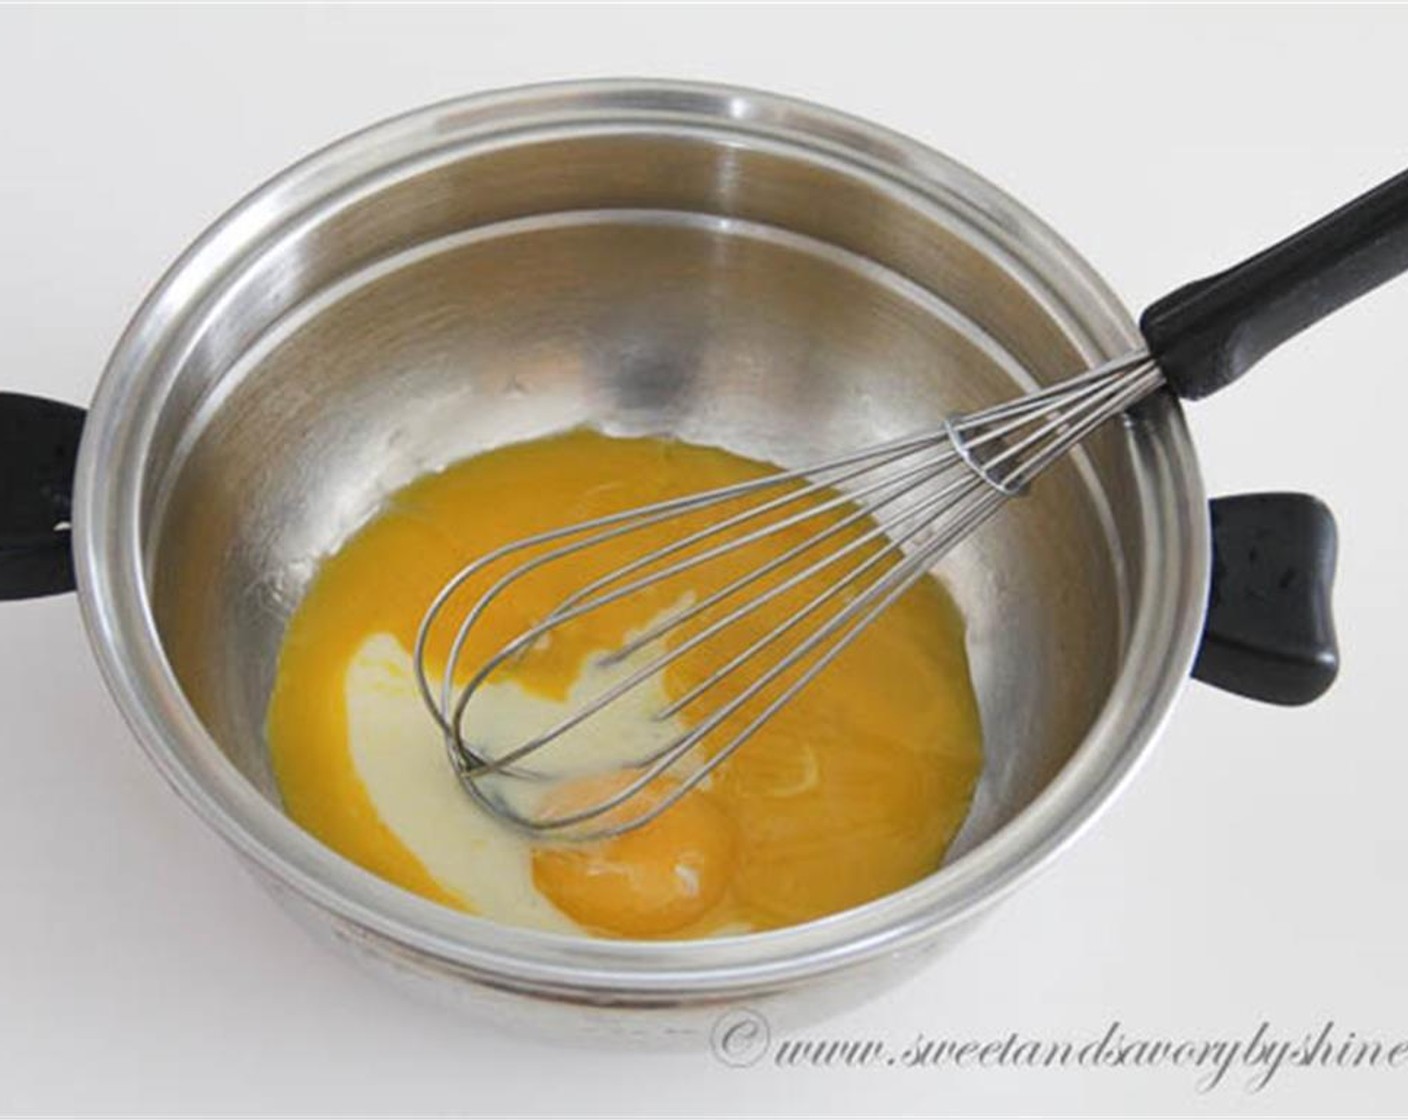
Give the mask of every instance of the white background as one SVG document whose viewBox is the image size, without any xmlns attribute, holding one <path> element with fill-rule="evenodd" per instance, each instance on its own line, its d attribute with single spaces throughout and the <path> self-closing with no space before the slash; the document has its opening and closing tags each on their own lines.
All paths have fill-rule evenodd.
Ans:
<svg viewBox="0 0 1408 1120">
<path fill-rule="evenodd" d="M 1133 307 L 1256 249 L 1408 164 L 1408 11 L 1401 9 L 574 8 L 0 10 L 0 387 L 86 402 L 109 350 L 145 290 L 186 243 L 239 195 L 302 154 L 364 124 L 436 98 L 532 80 L 601 74 L 719 79 L 805 96 L 882 122 L 956 156 L 1024 200 L 1082 250 Z M 311 944 L 156 777 L 102 689 L 72 597 L 0 607 L 0 1107 L 29 1110 L 228 1111 L 546 1111 L 1359 1112 L 1408 1110 L 1408 1071 L 1285 1071 L 1260 1095 L 1234 1081 L 1200 1096 L 1189 1071 L 736 1071 L 701 1055 L 595 1054 L 509 1038 L 410 1001 Z M 1342 531 L 1338 613 L 1345 669 L 1334 693 L 1312 709 L 1278 711 L 1191 686 L 1150 763 L 1092 833 L 945 957 L 894 993 L 827 1026 L 828 1034 L 1098 1034 L 1113 1017 L 1149 1035 L 1237 1038 L 1265 1019 L 1293 1038 L 1333 1018 L 1344 1032 L 1408 1039 L 1408 761 L 1403 724 L 1408 518 L 1400 480 L 1408 367 L 1408 279 L 1372 295 L 1268 360 L 1248 381 L 1194 410 L 1193 427 L 1211 491 L 1308 488 L 1334 505 Z"/>
</svg>

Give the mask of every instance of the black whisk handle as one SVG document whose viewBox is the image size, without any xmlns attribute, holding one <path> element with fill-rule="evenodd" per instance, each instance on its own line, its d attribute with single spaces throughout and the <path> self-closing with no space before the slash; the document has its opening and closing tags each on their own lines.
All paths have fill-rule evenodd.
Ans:
<svg viewBox="0 0 1408 1120">
<path fill-rule="evenodd" d="M 1340 307 L 1408 269 L 1408 174 L 1407 170 L 1278 243 L 1219 274 L 1187 284 L 1152 304 L 1141 317 L 1140 328 L 1172 391 L 1186 400 L 1206 397 L 1231 383 L 1271 350 Z"/>
</svg>

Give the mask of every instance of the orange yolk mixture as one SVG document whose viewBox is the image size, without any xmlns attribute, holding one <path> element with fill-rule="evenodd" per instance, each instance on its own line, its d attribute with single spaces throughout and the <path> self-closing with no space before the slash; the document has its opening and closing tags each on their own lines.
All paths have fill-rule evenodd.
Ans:
<svg viewBox="0 0 1408 1120">
<path fill-rule="evenodd" d="M 647 825 L 608 840 L 568 843 L 533 840 L 493 820 L 457 785 L 439 731 L 415 694 L 410 658 L 421 617 L 442 586 L 465 564 L 510 541 L 627 508 L 758 478 L 776 469 L 720 450 L 654 438 L 620 438 L 576 430 L 478 455 L 414 482 L 323 563 L 286 631 L 267 719 L 268 741 L 286 809 L 299 824 L 346 857 L 413 892 L 498 921 L 589 935 L 642 938 L 709 936 L 779 928 L 853 907 L 913 883 L 936 869 L 966 814 L 981 766 L 981 732 L 958 611 L 939 582 L 927 577 L 914 585 L 702 782 Z M 672 649 L 752 596 L 763 605 L 677 659 L 638 691 L 656 711 L 681 698 L 776 626 L 793 624 L 778 650 L 794 649 L 866 585 L 859 579 L 822 610 L 806 611 L 819 592 L 869 560 L 878 574 L 890 564 L 866 533 L 875 526 L 839 500 L 804 523 L 781 525 L 782 519 L 836 496 L 824 491 L 774 515 L 777 531 L 565 625 L 491 677 L 484 704 L 510 723 L 521 713 L 569 711 L 588 664 L 687 604 L 701 604 L 739 577 L 762 569 L 827 525 L 836 531 L 823 546 L 781 563 L 738 596 L 726 597 L 661 640 Z M 473 669 L 583 586 L 650 549 L 727 518 L 758 499 L 650 527 L 534 571 L 483 618 L 458 664 Z M 681 733 L 738 697 L 779 655 L 746 664 L 676 713 Z M 481 572 L 456 594 L 430 639 L 427 658 L 438 676 L 458 623 L 469 606 L 509 568 L 509 563 Z M 611 795 L 625 779 L 602 775 L 561 784 L 546 797 L 550 813 L 569 813 Z M 743 703 L 701 745 L 695 763 L 719 751 L 777 692 Z M 674 771 L 654 780 L 629 803 L 634 816 L 679 788 Z M 781 586 L 833 550 L 845 554 L 837 565 Z M 767 517 L 726 532 L 735 537 L 768 523 Z M 469 706 L 464 730 L 473 739 L 477 709 Z"/>
</svg>

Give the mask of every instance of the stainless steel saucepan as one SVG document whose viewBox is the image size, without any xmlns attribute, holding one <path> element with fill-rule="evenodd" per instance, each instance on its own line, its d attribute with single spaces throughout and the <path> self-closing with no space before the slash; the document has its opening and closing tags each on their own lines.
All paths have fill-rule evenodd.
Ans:
<svg viewBox="0 0 1408 1120">
<path fill-rule="evenodd" d="M 282 631 L 320 561 L 414 476 L 485 449 L 587 423 L 613 433 L 665 433 L 791 466 L 921 428 L 1128 351 L 1140 339 L 1128 315 L 1087 264 L 1024 207 L 955 162 L 879 127 L 800 101 L 726 87 L 660 82 L 594 82 L 524 88 L 443 103 L 370 128 L 309 157 L 257 190 L 208 230 L 160 281 L 119 342 L 88 412 L 24 397 L 0 397 L 0 436 L 9 477 L 0 482 L 0 584 L 10 596 L 77 588 L 97 660 L 132 728 L 161 773 L 307 927 L 404 982 L 528 1027 L 697 1037 L 729 1001 L 769 1006 L 781 1026 L 851 1002 L 904 975 L 972 918 L 1054 858 L 1120 790 L 1168 715 L 1208 632 L 1199 674 L 1272 698 L 1309 695 L 1329 682 L 1336 664 L 1326 605 L 1334 533 L 1323 506 L 1293 495 L 1227 501 L 1216 508 L 1220 578 L 1209 614 L 1214 526 L 1179 406 L 1164 395 L 1102 432 L 941 566 L 964 610 L 988 757 L 971 816 L 944 867 L 913 887 L 821 921 L 765 934 L 680 944 L 582 939 L 505 927 L 441 907 L 386 883 L 327 849 L 283 814 L 261 731 Z M 1219 603 L 1259 575 L 1238 540 L 1304 553 L 1304 576 L 1258 627 L 1228 631 Z"/>
</svg>

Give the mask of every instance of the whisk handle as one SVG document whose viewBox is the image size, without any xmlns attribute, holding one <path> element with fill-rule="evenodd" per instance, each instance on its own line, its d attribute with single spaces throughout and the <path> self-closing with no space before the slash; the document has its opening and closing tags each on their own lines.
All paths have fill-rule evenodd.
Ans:
<svg viewBox="0 0 1408 1120">
<path fill-rule="evenodd" d="M 1269 248 L 1219 274 L 1187 284 L 1152 304 L 1141 317 L 1140 328 L 1171 389 L 1184 399 L 1197 399 L 1210 395 L 1234 381 L 1271 350 L 1340 307 L 1408 269 L 1408 174 L 1407 170 Z"/>
</svg>

